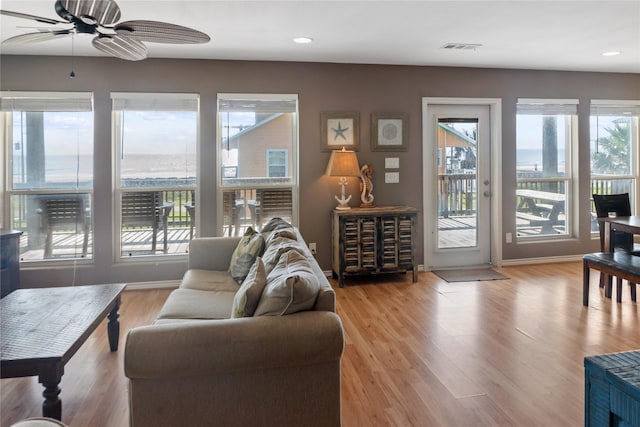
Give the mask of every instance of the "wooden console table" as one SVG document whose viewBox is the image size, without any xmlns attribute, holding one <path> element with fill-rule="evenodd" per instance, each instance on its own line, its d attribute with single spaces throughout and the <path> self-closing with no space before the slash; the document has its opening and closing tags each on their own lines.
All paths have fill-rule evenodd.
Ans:
<svg viewBox="0 0 640 427">
<path fill-rule="evenodd" d="M 0 301 L 0 378 L 6 378 L 32 376 L 38 375 L 39 382 L 44 386 L 43 416 L 61 420 L 60 383 L 66 364 L 106 316 L 108 316 L 108 335 L 111 352 L 118 349 L 119 331 L 118 311 L 120 303 L 120 295 L 125 288 L 124 284 L 99 285 L 27 289 L 18 289 Z"/>
<path fill-rule="evenodd" d="M 332 215 L 332 267 L 333 277 L 338 279 L 340 288 L 344 286 L 344 275 L 352 275 L 412 271 L 413 282 L 417 282 L 417 263 L 415 253 L 416 236 L 415 236 L 417 209 L 404 206 L 392 206 L 390 207 L 355 208 L 348 210 L 333 210 Z"/>
</svg>

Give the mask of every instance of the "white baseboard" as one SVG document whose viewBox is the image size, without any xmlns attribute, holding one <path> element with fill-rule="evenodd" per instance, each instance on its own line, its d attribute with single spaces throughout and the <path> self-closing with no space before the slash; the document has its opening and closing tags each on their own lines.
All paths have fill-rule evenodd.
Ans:
<svg viewBox="0 0 640 427">
<path fill-rule="evenodd" d="M 519 259 L 507 260 L 503 260 L 501 264 L 504 266 L 531 265 L 532 264 L 546 264 L 568 262 L 573 262 L 582 260 L 583 255 L 567 255 L 565 256 L 544 257 L 532 258 Z"/>
<path fill-rule="evenodd" d="M 583 256 L 584 255 L 579 254 L 577 255 L 557 256 L 551 257 L 541 257 L 533 258 L 517 259 L 503 260 L 498 267 L 513 266 L 523 265 L 546 264 L 556 263 L 573 262 L 581 261 Z M 418 271 L 426 271 L 423 264 L 418 266 Z"/>
</svg>

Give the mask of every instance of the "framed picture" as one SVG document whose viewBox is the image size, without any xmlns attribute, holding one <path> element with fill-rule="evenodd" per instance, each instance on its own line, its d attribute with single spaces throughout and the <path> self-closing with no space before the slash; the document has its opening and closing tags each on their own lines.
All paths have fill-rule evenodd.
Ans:
<svg viewBox="0 0 640 427">
<path fill-rule="evenodd" d="M 371 151 L 406 151 L 408 142 L 408 115 L 403 113 L 372 113 L 371 146 Z"/>
<path fill-rule="evenodd" d="M 321 115 L 321 138 L 323 151 L 338 150 L 344 147 L 349 150 L 358 151 L 359 147 L 359 113 L 355 112 L 323 112 Z"/>
</svg>

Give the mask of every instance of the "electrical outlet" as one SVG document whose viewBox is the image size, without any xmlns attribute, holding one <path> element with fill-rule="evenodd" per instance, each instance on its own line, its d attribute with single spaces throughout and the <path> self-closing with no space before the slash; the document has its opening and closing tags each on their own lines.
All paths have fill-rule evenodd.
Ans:
<svg viewBox="0 0 640 427">
<path fill-rule="evenodd" d="M 316 243 L 314 242 L 310 243 L 309 244 L 309 248 L 311 252 L 315 257 L 316 253 Z"/>
<path fill-rule="evenodd" d="M 385 175 L 385 183 L 399 183 L 399 172 L 386 172 Z"/>
<path fill-rule="evenodd" d="M 505 239 L 506 243 L 512 243 L 513 239 L 512 241 L 512 233 L 506 233 L 505 235 Z"/>
<path fill-rule="evenodd" d="M 385 159 L 385 169 L 398 169 L 399 167 L 399 158 L 397 157 L 388 157 L 386 158 Z"/>
</svg>

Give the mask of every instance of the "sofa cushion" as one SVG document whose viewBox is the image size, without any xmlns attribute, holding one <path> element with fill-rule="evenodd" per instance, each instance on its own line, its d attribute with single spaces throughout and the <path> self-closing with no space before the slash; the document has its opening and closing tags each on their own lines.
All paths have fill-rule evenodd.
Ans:
<svg viewBox="0 0 640 427">
<path fill-rule="evenodd" d="M 188 289 L 177 289 L 172 291 L 157 317 L 159 319 L 226 319 L 230 317 L 231 309 L 235 292 L 221 291 L 208 291 Z"/>
<path fill-rule="evenodd" d="M 298 240 L 297 236 L 293 228 L 284 228 L 286 229 L 281 229 L 273 231 L 269 233 L 262 233 L 265 240 L 265 247 L 268 247 L 274 239 L 280 237 L 296 241 Z"/>
<path fill-rule="evenodd" d="M 261 233 L 268 233 L 276 230 L 288 228 L 294 228 L 291 224 L 279 217 L 274 217 L 267 222 L 261 229 Z"/>
<path fill-rule="evenodd" d="M 266 284 L 266 271 L 262 259 L 258 257 L 252 267 L 239 289 L 236 293 L 234 299 L 231 314 L 231 318 L 246 317 L 251 317 L 254 313 Z"/>
<path fill-rule="evenodd" d="M 226 291 L 235 293 L 238 289 L 238 284 L 227 271 L 222 271 L 195 269 L 188 269 L 185 273 L 181 282 L 180 288 L 184 289 L 188 289 L 208 291 Z"/>
<path fill-rule="evenodd" d="M 273 271 L 267 277 L 267 283 L 253 316 L 274 315 L 284 315 L 311 309 L 314 305 L 320 286 L 319 280 L 306 257 L 295 250 L 291 250 L 282 255 Z"/>
<path fill-rule="evenodd" d="M 236 282 L 240 283 L 244 280 L 257 257 L 261 254 L 264 249 L 264 239 L 262 235 L 249 227 L 238 244 L 232 256 L 229 268 L 229 272 Z"/>
<path fill-rule="evenodd" d="M 270 240 L 270 244 L 266 248 L 262 257 L 267 275 L 269 275 L 276 266 L 283 254 L 289 251 L 293 250 L 303 254 L 301 247 L 302 243 L 299 242 L 286 237 L 277 237 Z"/>
</svg>

